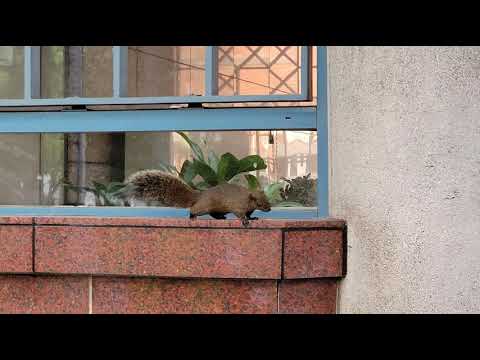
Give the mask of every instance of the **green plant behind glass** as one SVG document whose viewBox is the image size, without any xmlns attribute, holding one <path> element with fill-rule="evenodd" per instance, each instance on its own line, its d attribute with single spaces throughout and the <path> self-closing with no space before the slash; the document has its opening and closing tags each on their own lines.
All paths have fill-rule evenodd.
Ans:
<svg viewBox="0 0 480 360">
<path fill-rule="evenodd" d="M 282 178 L 286 183 L 286 185 L 282 191 L 280 195 L 286 200 L 300 203 L 304 206 L 316 206 L 317 197 L 317 193 L 316 189 L 317 181 L 310 178 L 311 173 L 306 175 L 297 177 L 292 179 L 288 179 Z"/>
<path fill-rule="evenodd" d="M 224 183 L 238 181 L 240 176 L 244 177 L 250 190 L 256 190 L 261 189 L 261 184 L 256 176 L 248 173 L 253 171 L 264 170 L 267 166 L 263 158 L 258 155 L 250 155 L 240 159 L 236 158 L 233 154 L 227 152 L 219 156 L 209 149 L 206 156 L 199 145 L 193 141 L 184 132 L 177 132 L 187 143 L 193 152 L 193 159 L 184 161 L 179 172 L 175 166 L 162 163 L 158 166 L 160 170 L 176 175 L 195 189 L 202 190 Z M 305 177 L 299 177 L 291 180 L 283 179 L 279 182 L 275 182 L 267 185 L 263 189 L 272 206 L 293 207 L 314 206 L 316 180 L 309 179 L 309 174 Z M 111 182 L 107 184 L 92 181 L 92 185 L 85 187 L 64 183 L 67 188 L 74 191 L 82 191 L 94 193 L 97 204 L 105 206 L 124 206 L 123 194 L 128 192 L 129 184 L 118 182 Z M 202 180 L 193 182 L 198 175 Z"/>
<path fill-rule="evenodd" d="M 173 167 L 167 165 L 163 165 L 164 169 L 172 173 L 177 173 L 179 177 L 195 189 L 203 190 L 207 188 L 232 181 L 236 176 L 243 175 L 248 184 L 248 187 L 252 190 L 260 188 L 260 184 L 256 176 L 247 173 L 254 171 L 263 170 L 267 168 L 265 161 L 258 155 L 250 155 L 240 159 L 236 158 L 232 153 L 225 153 L 219 156 L 210 149 L 205 156 L 200 146 L 192 140 L 183 132 L 177 132 L 187 143 L 191 148 L 193 156 L 193 161 L 185 160 L 179 172 Z M 202 180 L 199 182 L 193 182 L 198 175 Z"/>
<path fill-rule="evenodd" d="M 199 190 L 202 190 L 219 184 L 238 180 L 238 176 L 243 175 L 250 190 L 256 190 L 261 189 L 261 184 L 256 176 L 248 173 L 253 171 L 264 170 L 267 166 L 263 158 L 258 155 L 250 155 L 240 159 L 236 158 L 232 153 L 225 153 L 219 157 L 215 152 L 209 150 L 206 157 L 199 145 L 192 140 L 183 132 L 177 132 L 187 143 L 191 148 L 193 155 L 193 161 L 187 160 L 183 163 L 180 172 L 173 166 L 164 164 L 160 165 L 163 170 L 177 175 L 192 187 Z M 285 184 L 281 182 L 277 182 L 267 185 L 263 190 L 272 206 L 282 206 L 286 207 L 297 206 L 303 206 L 300 202 L 288 201 L 282 195 L 284 190 Z M 198 174 L 203 180 L 194 184 L 194 179 Z"/>
<path fill-rule="evenodd" d="M 129 184 L 118 182 L 111 182 L 107 184 L 103 184 L 92 180 L 91 186 L 81 186 L 73 185 L 69 183 L 63 183 L 66 188 L 76 192 L 89 192 L 94 194 L 96 199 L 96 204 L 103 206 L 120 206 L 124 205 L 124 201 L 122 198 L 122 196 L 129 187 Z"/>
</svg>

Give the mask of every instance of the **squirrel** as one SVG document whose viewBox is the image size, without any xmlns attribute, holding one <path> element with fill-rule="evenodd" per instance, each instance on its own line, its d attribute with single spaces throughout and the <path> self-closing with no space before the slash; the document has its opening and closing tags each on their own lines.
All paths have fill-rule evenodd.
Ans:
<svg viewBox="0 0 480 360">
<path fill-rule="evenodd" d="M 216 219 L 226 219 L 226 213 L 232 213 L 241 220 L 243 225 L 247 226 L 250 220 L 255 220 L 259 218 L 250 216 L 256 209 L 266 212 L 271 211 L 271 206 L 264 192 L 260 190 L 256 191 L 252 191 L 242 186 L 228 183 L 222 183 L 213 187 L 203 190 L 198 190 L 194 189 L 181 179 L 160 170 L 143 170 L 130 175 L 126 181 L 127 184 L 131 186 L 131 194 L 133 198 L 145 201 L 155 201 L 161 203 L 162 205 L 180 208 L 189 208 L 190 212 L 190 219 L 194 219 L 198 216 L 208 214 Z"/>
</svg>

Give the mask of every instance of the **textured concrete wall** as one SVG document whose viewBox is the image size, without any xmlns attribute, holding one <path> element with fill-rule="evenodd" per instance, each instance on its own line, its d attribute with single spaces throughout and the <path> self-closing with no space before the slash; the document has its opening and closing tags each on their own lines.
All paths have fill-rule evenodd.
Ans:
<svg viewBox="0 0 480 360">
<path fill-rule="evenodd" d="M 480 312 L 480 47 L 328 47 L 329 68 L 331 159 L 331 211 L 333 216 L 347 219 L 348 226 L 348 274 L 340 289 L 339 313 L 405 313 L 418 312 L 437 313 Z"/>
</svg>

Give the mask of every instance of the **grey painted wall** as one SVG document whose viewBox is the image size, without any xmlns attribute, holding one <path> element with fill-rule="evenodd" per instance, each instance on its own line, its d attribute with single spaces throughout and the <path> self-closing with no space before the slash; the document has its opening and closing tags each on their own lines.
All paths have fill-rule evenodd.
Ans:
<svg viewBox="0 0 480 360">
<path fill-rule="evenodd" d="M 344 218 L 348 221 L 348 275 L 342 282 L 339 294 L 339 313 L 407 313 L 416 312 L 437 313 L 480 312 L 480 47 L 328 47 L 329 87 L 331 186 L 330 204 L 332 216 Z"/>
</svg>

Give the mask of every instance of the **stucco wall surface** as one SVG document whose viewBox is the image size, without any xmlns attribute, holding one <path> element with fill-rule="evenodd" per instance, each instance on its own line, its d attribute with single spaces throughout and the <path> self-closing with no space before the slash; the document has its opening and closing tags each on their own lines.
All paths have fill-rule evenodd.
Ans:
<svg viewBox="0 0 480 360">
<path fill-rule="evenodd" d="M 346 219 L 348 226 L 348 273 L 339 290 L 339 313 L 480 313 L 480 47 L 328 47 L 330 160 L 330 203 L 332 216 Z"/>
</svg>

